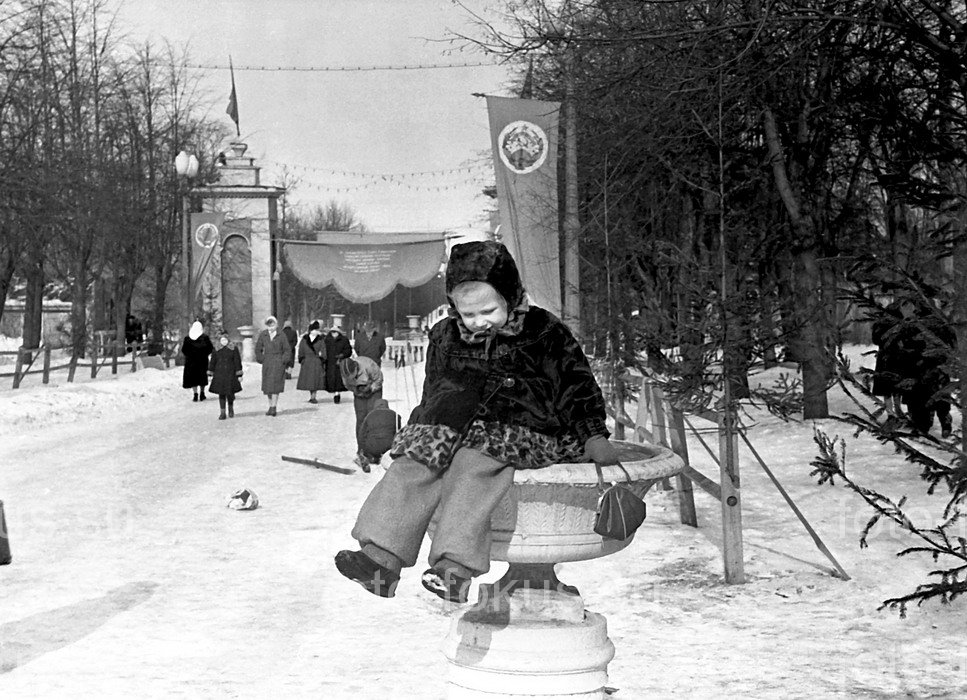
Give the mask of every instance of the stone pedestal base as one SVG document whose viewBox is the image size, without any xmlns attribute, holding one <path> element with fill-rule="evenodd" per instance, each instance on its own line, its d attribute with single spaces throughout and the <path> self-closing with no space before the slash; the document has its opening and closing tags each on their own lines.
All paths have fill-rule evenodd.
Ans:
<svg viewBox="0 0 967 700">
<path fill-rule="evenodd" d="M 447 700 L 495 700 L 499 698 L 539 698 L 543 700 L 604 699 L 608 664 L 614 656 L 614 646 L 608 638 L 606 621 L 603 616 L 587 611 L 582 622 L 523 622 L 508 626 L 507 618 L 471 608 L 455 613 L 442 648 L 448 661 Z"/>
<path fill-rule="evenodd" d="M 480 600 L 475 606 L 462 609 L 454 615 L 443 648 L 448 664 L 448 700 L 467 700 L 507 698 L 576 699 L 603 699 L 608 678 L 607 667 L 614 655 L 614 646 L 608 638 L 605 617 L 585 610 L 579 591 L 558 580 L 552 564 L 528 564 L 512 563 L 504 577 L 494 584 L 481 586 Z"/>
</svg>

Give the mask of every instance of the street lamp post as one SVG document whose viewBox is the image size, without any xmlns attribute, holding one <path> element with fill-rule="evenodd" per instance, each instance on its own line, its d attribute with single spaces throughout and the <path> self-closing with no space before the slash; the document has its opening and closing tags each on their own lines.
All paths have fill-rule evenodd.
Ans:
<svg viewBox="0 0 967 700">
<path fill-rule="evenodd" d="M 185 331 L 186 335 L 192 322 L 192 305 L 193 307 L 191 276 L 191 264 L 190 255 L 191 251 L 190 230 L 190 189 L 193 178 L 197 176 L 199 169 L 199 162 L 196 156 L 183 150 L 178 153 L 175 159 L 175 169 L 180 181 L 185 182 L 181 189 L 182 229 L 182 276 L 185 286 Z"/>
</svg>

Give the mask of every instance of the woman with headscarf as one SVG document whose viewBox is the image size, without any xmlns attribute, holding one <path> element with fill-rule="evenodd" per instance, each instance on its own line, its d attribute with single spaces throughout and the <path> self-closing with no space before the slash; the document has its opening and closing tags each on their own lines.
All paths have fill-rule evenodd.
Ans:
<svg viewBox="0 0 967 700">
<path fill-rule="evenodd" d="M 334 326 L 325 333 L 325 348 L 326 352 L 325 371 L 325 390 L 334 394 L 333 403 L 340 403 L 340 392 L 347 390 L 343 382 L 338 364 L 340 360 L 353 356 L 350 342 L 340 329 Z"/>
<path fill-rule="evenodd" d="M 181 352 L 185 359 L 183 371 L 183 388 L 191 388 L 193 392 L 193 401 L 206 401 L 205 388 L 208 382 L 207 370 L 210 356 L 214 350 L 212 342 L 204 330 L 202 323 L 196 320 L 190 327 L 188 334 L 183 341 Z"/>
<path fill-rule="evenodd" d="M 299 340 L 297 357 L 300 364 L 297 386 L 297 390 L 305 390 L 310 392 L 309 403 L 317 403 L 316 395 L 318 390 L 325 389 L 325 375 L 324 364 L 326 356 L 325 342 L 320 332 L 320 324 L 314 320 L 308 327 L 308 332 Z"/>
<path fill-rule="evenodd" d="M 276 416 L 279 394 L 284 391 L 285 371 L 291 351 L 286 335 L 279 331 L 277 319 L 273 316 L 269 316 L 264 321 L 265 328 L 260 332 L 255 345 L 255 359 L 262 365 L 261 378 L 261 391 L 268 396 L 269 407 L 265 415 Z"/>
</svg>

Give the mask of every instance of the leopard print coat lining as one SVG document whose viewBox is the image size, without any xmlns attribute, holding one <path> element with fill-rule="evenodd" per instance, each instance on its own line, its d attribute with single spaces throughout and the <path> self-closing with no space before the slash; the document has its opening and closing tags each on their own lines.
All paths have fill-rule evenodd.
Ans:
<svg viewBox="0 0 967 700">
<path fill-rule="evenodd" d="M 583 461 L 584 457 L 583 447 L 577 437 L 569 434 L 558 437 L 546 435 L 521 426 L 474 420 L 461 444 L 457 431 L 445 425 L 415 424 L 407 425 L 396 435 L 390 453 L 393 458 L 406 456 L 425 465 L 433 471 L 441 472 L 448 467 L 458 446 L 475 449 L 502 463 L 510 465 L 517 469 L 533 469 L 545 467 L 555 463 Z"/>
</svg>

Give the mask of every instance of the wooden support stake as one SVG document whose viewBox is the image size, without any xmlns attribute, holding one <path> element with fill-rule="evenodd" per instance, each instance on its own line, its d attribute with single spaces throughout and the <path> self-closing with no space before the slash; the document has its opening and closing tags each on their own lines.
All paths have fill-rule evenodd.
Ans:
<svg viewBox="0 0 967 700">
<path fill-rule="evenodd" d="M 719 416 L 720 470 L 720 484 L 722 496 L 723 550 L 725 577 L 727 584 L 745 583 L 743 552 L 738 447 L 738 439 L 736 430 L 734 409 L 727 405 Z"/>
<path fill-rule="evenodd" d="M 118 367 L 118 346 L 116 341 L 112 347 L 112 375 L 116 375 Z"/>
<path fill-rule="evenodd" d="M 98 370 L 97 359 L 98 358 L 96 345 L 92 343 L 91 348 L 90 356 L 91 364 L 91 377 L 92 379 L 96 378 L 97 370 Z"/>
<path fill-rule="evenodd" d="M 45 345 L 44 349 L 43 370 L 42 380 L 44 385 L 49 384 L 50 376 L 51 353 L 51 349 L 49 345 Z"/>
<path fill-rule="evenodd" d="M 790 497 L 753 446 L 743 430 L 739 430 L 739 434 L 758 462 L 807 531 L 816 546 L 834 566 L 836 570 L 833 574 L 844 580 L 850 580 L 850 577 L 832 554 Z"/>
<path fill-rule="evenodd" d="M 21 371 L 22 371 L 24 356 L 24 349 L 22 346 L 17 349 L 17 354 L 12 388 L 15 389 L 19 388 L 22 378 Z"/>
<path fill-rule="evenodd" d="M 78 360 L 76 352 L 72 347 L 71 358 L 69 362 L 68 383 L 72 383 L 74 379 L 75 374 Z"/>
</svg>

